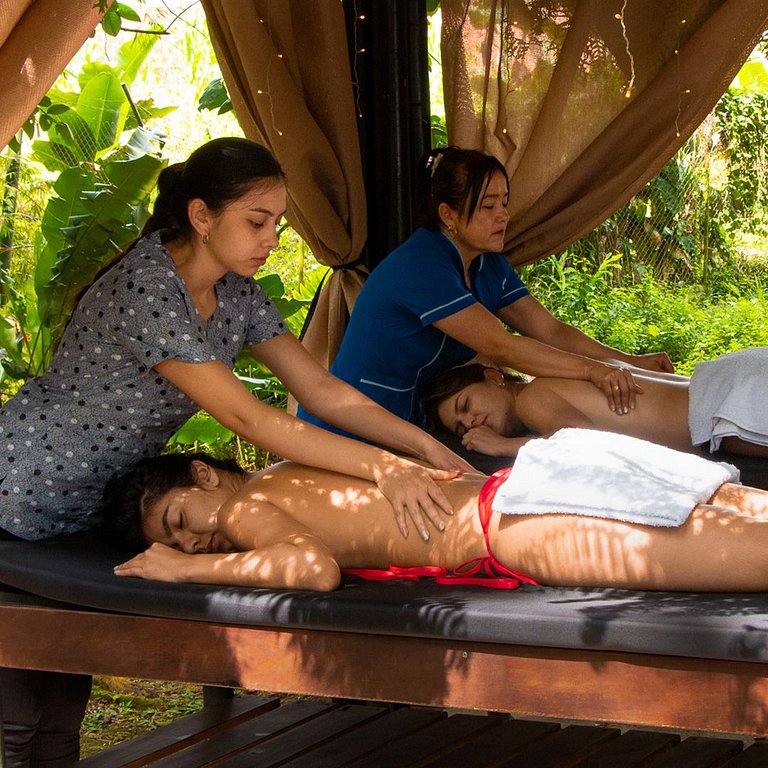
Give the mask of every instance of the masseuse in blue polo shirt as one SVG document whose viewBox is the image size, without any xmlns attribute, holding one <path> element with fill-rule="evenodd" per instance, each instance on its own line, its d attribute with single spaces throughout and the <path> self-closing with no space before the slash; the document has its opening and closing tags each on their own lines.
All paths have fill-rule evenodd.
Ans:
<svg viewBox="0 0 768 768">
<path fill-rule="evenodd" d="M 509 215 L 507 211 L 509 184 L 505 168 L 496 158 L 477 151 L 450 147 L 433 150 L 421 161 L 417 175 L 420 227 L 374 269 L 358 297 L 332 372 L 402 418 L 421 424 L 420 393 L 426 382 L 449 367 L 467 362 L 478 354 L 502 366 L 535 376 L 552 376 L 590 381 L 605 393 L 610 410 L 626 414 L 642 391 L 622 363 L 648 369 L 672 372 L 674 368 L 666 354 L 628 355 L 601 343 L 556 318 L 533 297 L 501 253 Z M 304 410 L 298 415 L 315 423 L 323 423 Z M 501 320 L 521 335 L 507 332 Z"/>
</svg>

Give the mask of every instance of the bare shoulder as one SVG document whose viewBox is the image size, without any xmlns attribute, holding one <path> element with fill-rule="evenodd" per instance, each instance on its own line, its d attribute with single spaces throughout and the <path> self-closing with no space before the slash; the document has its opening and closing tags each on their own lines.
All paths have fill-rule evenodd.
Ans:
<svg viewBox="0 0 768 768">
<path fill-rule="evenodd" d="M 530 429 L 541 434 L 567 426 L 589 428 L 592 424 L 592 419 L 587 413 L 591 407 L 592 400 L 601 396 L 599 390 L 590 383 L 577 380 L 554 378 L 536 378 L 523 389 L 518 397 L 517 405 L 518 417 Z"/>
<path fill-rule="evenodd" d="M 543 417 L 553 401 L 559 397 L 552 385 L 553 380 L 541 378 L 530 381 L 526 386 L 521 388 L 517 396 L 515 404 L 518 418 L 529 429 L 541 433 L 545 428 Z"/>
</svg>

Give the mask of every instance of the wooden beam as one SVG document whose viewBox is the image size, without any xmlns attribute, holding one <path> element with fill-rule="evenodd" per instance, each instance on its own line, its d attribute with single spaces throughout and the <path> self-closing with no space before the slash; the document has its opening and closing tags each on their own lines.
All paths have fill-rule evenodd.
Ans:
<svg viewBox="0 0 768 768">
<path fill-rule="evenodd" d="M 768 664 L 607 652 L 587 651 L 340 632 L 234 626 L 203 622 L 22 605 L 0 605 L 0 665 L 4 666 L 155 679 L 273 691 L 444 707 L 507 712 L 517 715 L 751 735 L 765 735 L 768 718 Z"/>
</svg>

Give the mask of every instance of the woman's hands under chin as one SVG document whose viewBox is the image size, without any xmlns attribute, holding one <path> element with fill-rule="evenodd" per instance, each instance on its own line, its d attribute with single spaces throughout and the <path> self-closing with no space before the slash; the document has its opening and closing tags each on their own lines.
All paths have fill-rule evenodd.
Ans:
<svg viewBox="0 0 768 768">
<path fill-rule="evenodd" d="M 508 437 L 501 435 L 488 426 L 483 425 L 467 430 L 462 437 L 462 445 L 469 450 L 486 455 L 501 457 L 507 456 L 512 457 L 516 456 L 519 449 L 527 442 L 534 438 L 530 436 Z"/>
</svg>

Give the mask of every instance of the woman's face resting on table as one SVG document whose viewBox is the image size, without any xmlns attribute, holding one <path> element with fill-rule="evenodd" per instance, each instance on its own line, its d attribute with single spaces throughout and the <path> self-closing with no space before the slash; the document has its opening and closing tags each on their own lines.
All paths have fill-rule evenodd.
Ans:
<svg viewBox="0 0 768 768">
<path fill-rule="evenodd" d="M 427 541 L 415 536 L 402 538 L 391 515 L 382 513 L 387 501 L 373 484 L 352 477 L 285 462 L 250 476 L 235 466 L 197 455 L 174 455 L 141 460 L 134 471 L 113 479 L 104 498 L 106 539 L 140 554 L 115 568 L 116 575 L 168 581 L 329 591 L 339 586 L 341 569 L 428 566 L 452 567 L 488 554 L 477 512 L 479 493 L 488 479 L 472 474 L 442 483 L 455 511 L 442 535 Z M 546 585 L 692 590 L 762 590 L 768 588 L 768 572 L 764 554 L 768 546 L 768 493 L 725 482 L 705 504 L 696 504 L 685 523 L 676 527 L 655 527 L 575 514 L 492 515 L 489 530 L 490 549 L 501 564 Z"/>
</svg>

